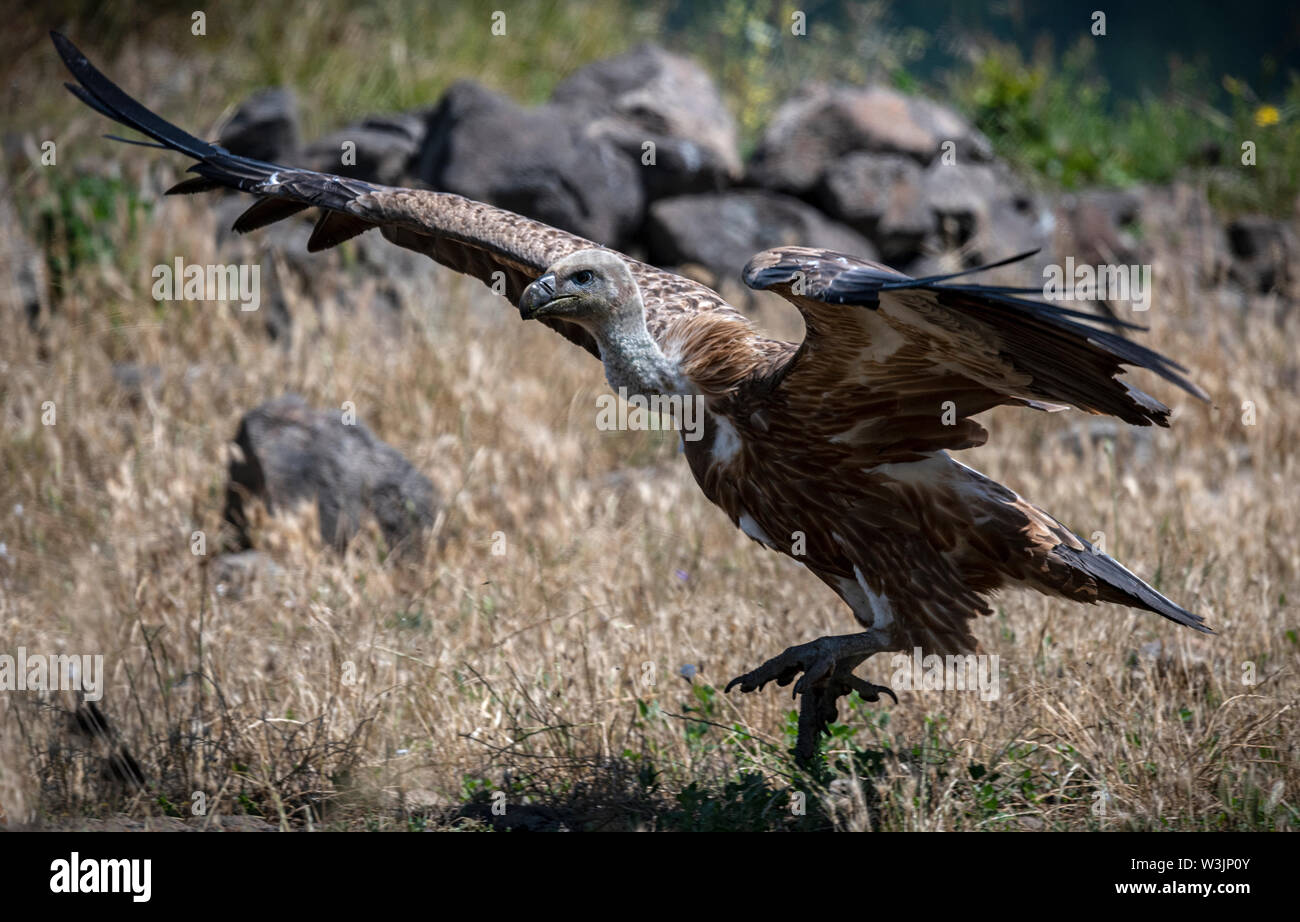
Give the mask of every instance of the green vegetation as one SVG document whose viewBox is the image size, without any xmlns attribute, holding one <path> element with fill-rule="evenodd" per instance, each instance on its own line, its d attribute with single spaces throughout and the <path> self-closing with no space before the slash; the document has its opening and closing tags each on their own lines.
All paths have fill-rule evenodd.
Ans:
<svg viewBox="0 0 1300 922">
<path fill-rule="evenodd" d="M 137 190 L 120 178 L 64 171 L 53 173 L 47 191 L 27 203 L 31 209 L 30 221 L 36 232 L 37 241 L 45 254 L 53 296 L 58 299 L 79 269 L 91 266 L 107 266 L 125 253 L 129 259 L 143 219 L 148 217 L 153 203 L 141 199 Z M 121 227 L 126 239 L 117 239 L 114 232 Z"/>
<path fill-rule="evenodd" d="M 1208 184 L 1212 201 L 1226 211 L 1273 210 L 1287 213 L 1300 190 L 1300 75 L 1294 75 L 1285 99 L 1280 105 L 1259 99 L 1244 82 L 1226 75 L 1222 81 L 1230 104 L 1222 110 L 1207 101 L 1204 87 L 1214 82 L 1189 69 L 1181 74 L 1167 96 L 1116 102 L 1092 66 L 1096 43 L 1084 40 L 1059 59 L 1045 54 L 1027 62 L 1014 47 L 996 46 L 977 57 L 969 67 L 949 76 L 949 96 L 991 139 L 998 153 L 1021 170 L 1068 189 L 1092 185 L 1125 186 L 1141 182 L 1164 183 L 1189 170 Z M 1243 143 L 1254 143 L 1255 165 L 1243 165 Z"/>
</svg>

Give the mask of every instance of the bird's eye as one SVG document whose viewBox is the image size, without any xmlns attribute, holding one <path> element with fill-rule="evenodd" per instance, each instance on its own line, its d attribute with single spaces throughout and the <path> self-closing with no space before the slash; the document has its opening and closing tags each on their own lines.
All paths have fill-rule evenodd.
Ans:
<svg viewBox="0 0 1300 922">
<path fill-rule="evenodd" d="M 594 273 L 590 270 L 580 270 L 572 275 L 571 279 L 576 285 L 585 287 L 589 285 L 594 281 L 595 277 Z"/>
</svg>

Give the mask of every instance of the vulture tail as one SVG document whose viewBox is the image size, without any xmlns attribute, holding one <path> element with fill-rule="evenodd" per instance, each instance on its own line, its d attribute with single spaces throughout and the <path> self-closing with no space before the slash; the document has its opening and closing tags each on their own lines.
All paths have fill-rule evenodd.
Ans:
<svg viewBox="0 0 1300 922">
<path fill-rule="evenodd" d="M 1096 552 L 1087 541 L 1080 539 L 1085 549 L 1079 552 L 1065 545 L 1058 545 L 1052 553 L 1067 559 L 1071 565 L 1093 577 L 1100 588 L 1099 597 L 1102 601 L 1113 602 L 1153 612 L 1167 619 L 1203 633 L 1215 633 L 1200 616 L 1183 608 L 1164 596 L 1108 555 Z"/>
</svg>

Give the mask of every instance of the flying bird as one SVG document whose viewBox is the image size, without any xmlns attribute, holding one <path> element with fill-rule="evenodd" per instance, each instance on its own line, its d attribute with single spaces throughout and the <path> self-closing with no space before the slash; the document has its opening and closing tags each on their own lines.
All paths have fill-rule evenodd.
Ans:
<svg viewBox="0 0 1300 922">
<path fill-rule="evenodd" d="M 524 319 L 537 319 L 601 360 L 610 386 L 635 394 L 688 398 L 703 405 L 703 437 L 681 443 L 691 471 L 706 496 L 755 542 L 801 562 L 849 606 L 860 630 L 793 646 L 727 685 L 751 693 L 774 681 L 801 698 L 796 757 L 807 763 L 843 696 L 855 690 L 869 702 L 893 691 L 855 676 L 854 669 L 875 652 L 966 654 L 979 649 L 971 624 L 991 612 L 987 596 L 1002 587 L 1023 587 L 1080 602 L 1111 602 L 1149 611 L 1198 631 L 1212 633 L 1202 618 L 1171 601 L 1041 509 L 949 455 L 985 443 L 988 433 L 973 417 L 999 405 L 1111 415 L 1135 426 L 1168 425 L 1169 409 L 1122 378 L 1125 366 L 1145 368 L 1200 399 L 1208 399 L 1173 361 L 1112 331 L 1137 326 L 1028 299 L 1028 289 L 969 284 L 965 272 L 916 279 L 852 255 L 795 246 L 754 255 L 742 274 L 749 287 L 776 291 L 801 312 L 807 333 L 800 344 L 770 340 L 712 289 L 556 228 L 458 195 L 380 185 L 248 159 L 188 134 L 147 109 L 106 78 L 66 38 L 52 32 L 55 46 L 78 83 L 67 87 L 88 106 L 152 139 L 130 142 L 179 152 L 197 161 L 169 194 L 233 188 L 258 196 L 233 227 L 248 232 L 314 207 L 321 211 L 307 248 L 319 252 L 375 227 L 390 241 L 502 290 Z"/>
</svg>

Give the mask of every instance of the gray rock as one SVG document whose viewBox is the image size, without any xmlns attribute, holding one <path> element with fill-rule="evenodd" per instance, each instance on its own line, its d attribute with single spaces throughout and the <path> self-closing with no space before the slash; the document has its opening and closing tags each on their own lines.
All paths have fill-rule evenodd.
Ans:
<svg viewBox="0 0 1300 922">
<path fill-rule="evenodd" d="M 237 601 L 274 592 L 284 584 L 285 571 L 268 555 L 256 549 L 221 554 L 213 558 L 210 573 L 212 585 L 217 594 L 232 601 Z"/>
<path fill-rule="evenodd" d="M 292 90 L 285 88 L 270 88 L 256 93 L 240 105 L 218 133 L 218 143 L 233 153 L 266 161 L 283 163 L 292 160 L 299 147 L 299 125 L 297 100 Z"/>
<path fill-rule="evenodd" d="M 141 365 L 136 363 L 118 362 L 111 365 L 111 374 L 116 385 L 122 391 L 133 406 L 138 405 L 143 402 L 146 396 L 156 398 L 161 392 L 163 377 L 162 369 L 156 365 Z"/>
<path fill-rule="evenodd" d="M 243 416 L 235 440 L 243 457 L 231 456 L 224 518 L 236 529 L 242 549 L 250 547 L 245 501 L 259 497 L 271 513 L 309 500 L 317 503 L 322 541 L 342 551 L 370 513 L 376 519 L 391 549 L 421 548 L 424 530 L 433 524 L 438 499 L 432 484 L 395 449 L 378 439 L 362 423 L 344 424 L 340 411 L 313 410 L 298 395 L 289 394 L 266 402 Z"/>
<path fill-rule="evenodd" d="M 1129 265 L 1142 262 L 1140 248 L 1132 230 L 1141 218 L 1141 197 L 1135 193 L 1121 190 L 1095 189 L 1061 196 L 1055 207 L 1056 226 L 1053 248 L 1058 260 L 1072 255 L 1077 264 L 1098 265 L 1120 264 Z"/>
<path fill-rule="evenodd" d="M 607 138 L 589 134 L 587 120 L 556 104 L 527 109 L 473 82 L 455 83 L 431 115 L 425 140 L 416 160 L 416 176 L 434 188 L 460 194 L 523 214 L 581 235 L 603 245 L 620 247 L 640 222 L 644 205 L 639 167 Z"/>
<path fill-rule="evenodd" d="M 624 54 L 586 66 L 558 85 L 550 101 L 585 120 L 591 136 L 606 137 L 637 166 L 647 200 L 695 192 L 718 191 L 737 180 L 742 172 L 735 123 L 709 74 L 693 60 L 645 43 Z M 643 162 L 646 141 L 654 143 L 655 163 L 649 166 Z"/>
<path fill-rule="evenodd" d="M 290 303 L 300 307 L 304 300 L 291 298 L 291 292 L 301 292 L 309 304 L 332 304 L 342 311 L 354 311 L 361 302 L 370 306 L 370 318 L 396 333 L 403 327 L 396 321 L 399 313 L 412 309 L 429 310 L 428 292 L 445 280 L 444 270 L 426 256 L 394 245 L 372 229 L 331 250 L 312 254 L 306 249 L 316 215 L 311 210 L 247 234 L 235 234 L 230 227 L 252 201 L 248 196 L 231 196 L 215 204 L 217 240 L 221 261 L 260 265 L 261 299 L 258 315 L 271 339 L 289 339 L 294 328 Z"/>
<path fill-rule="evenodd" d="M 914 160 L 902 155 L 858 152 L 846 155 L 831 165 L 822 181 L 819 197 L 827 213 L 864 235 L 876 245 L 885 261 L 892 264 L 905 264 L 918 256 L 924 239 L 935 231 L 936 217 L 925 201 L 921 169 Z"/>
<path fill-rule="evenodd" d="M 797 95 L 779 108 L 766 129 L 749 169 L 751 179 L 761 186 L 798 195 L 810 193 L 838 158 L 856 151 L 905 154 L 921 165 L 928 165 L 944 152 L 943 143 L 951 140 L 957 162 L 987 161 L 993 156 L 990 141 L 957 114 L 931 100 L 907 95 L 882 85 L 863 88 L 835 87 L 814 83 L 803 86 Z"/>
<path fill-rule="evenodd" d="M 259 264 L 260 302 L 257 314 L 270 338 L 287 340 L 292 330 L 292 318 L 285 292 L 290 277 L 310 290 L 315 283 L 330 276 L 327 267 L 337 268 L 338 255 L 335 251 L 311 255 L 306 248 L 312 228 L 310 211 L 289 218 L 247 234 L 237 234 L 232 229 L 233 223 L 254 201 L 250 196 L 225 196 L 214 204 L 218 252 L 223 263 Z"/>
<path fill-rule="evenodd" d="M 791 197 L 761 190 L 747 190 L 726 193 L 678 197 L 655 202 L 650 209 L 646 232 L 651 261 L 659 265 L 700 264 L 720 278 L 736 278 L 753 255 L 768 248 L 791 245 L 821 247 L 870 259 L 877 258 L 876 250 L 868 240 L 850 228 L 834 222 L 809 205 Z"/>
<path fill-rule="evenodd" d="M 1287 294 L 1291 283 L 1289 268 L 1300 254 L 1294 229 L 1285 222 L 1258 215 L 1247 215 L 1235 219 L 1228 224 L 1226 230 L 1232 260 L 1228 276 L 1248 291 L 1264 294 L 1276 291 Z"/>
<path fill-rule="evenodd" d="M 1051 214 L 1003 164 L 943 163 L 937 160 L 923 173 L 923 185 L 926 204 L 936 218 L 936 235 L 925 247 L 931 253 L 961 249 L 966 265 L 975 265 L 1034 249 L 1041 249 L 1038 255 L 1021 266 L 1023 272 L 1042 281 L 1041 268 L 1050 260 L 1047 251 L 1053 225 Z"/>
</svg>

